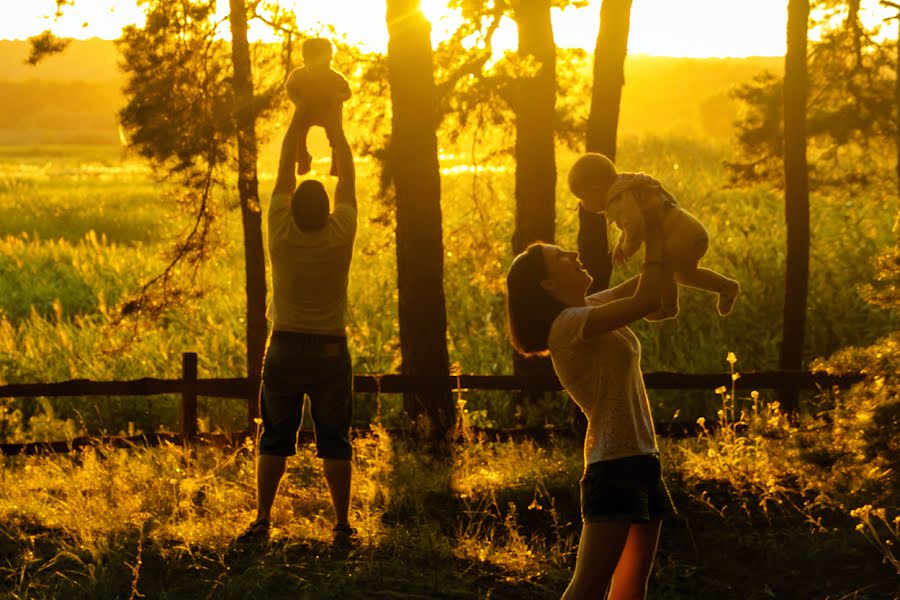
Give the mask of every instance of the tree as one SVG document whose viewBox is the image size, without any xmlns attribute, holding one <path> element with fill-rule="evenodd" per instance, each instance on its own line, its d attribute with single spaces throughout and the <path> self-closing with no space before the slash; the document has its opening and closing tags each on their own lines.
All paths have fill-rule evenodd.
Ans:
<svg viewBox="0 0 900 600">
<path fill-rule="evenodd" d="M 178 201 L 193 215 L 193 223 L 174 249 L 168 267 L 144 285 L 137 297 L 124 305 L 123 314 L 157 314 L 184 296 L 201 294 L 201 290 L 186 288 L 175 276 L 181 266 L 189 266 L 195 273 L 212 249 L 217 214 L 228 207 L 217 206 L 214 190 L 225 185 L 224 174 L 233 163 L 231 152 L 236 145 L 238 186 L 244 233 L 246 295 L 247 377 L 252 381 L 259 381 L 267 331 L 265 315 L 266 294 L 265 269 L 256 169 L 257 157 L 255 124 L 265 111 L 273 108 L 281 80 L 272 80 L 263 94 L 255 95 L 250 48 L 247 37 L 248 9 L 245 0 L 230 0 L 231 47 L 219 38 L 219 24 L 214 20 L 215 0 L 195 0 L 173 3 L 162 0 L 147 1 L 145 26 L 127 26 L 118 42 L 127 79 L 125 91 L 127 104 L 119 114 L 133 150 L 149 160 L 160 178 L 178 185 Z M 65 46 L 42 33 L 43 44 L 33 44 L 33 54 L 47 55 Z M 255 393 L 247 400 L 251 420 L 258 412 Z M 262 63 L 275 63 L 277 57 L 257 52 Z M 58 0 L 60 8 L 70 1 Z"/>
<path fill-rule="evenodd" d="M 880 5 L 898 10 L 897 14 L 889 19 L 896 20 L 898 29 L 896 45 L 896 61 L 894 71 L 893 108 L 894 123 L 900 123 L 900 4 L 886 0 L 881 0 Z M 895 126 L 894 131 L 894 143 L 896 155 L 895 172 L 897 178 L 898 190 L 898 199 L 900 199 L 900 126 Z"/>
<path fill-rule="evenodd" d="M 807 48 L 809 0 L 788 0 L 787 50 L 785 60 L 784 99 L 784 150 L 785 214 L 787 229 L 787 247 L 782 341 L 780 349 L 779 368 L 783 370 L 798 370 L 802 369 L 808 285 L 810 233 L 806 133 L 807 67 Z M 796 410 L 798 393 L 797 389 L 782 389 L 779 394 L 786 412 Z"/>
<path fill-rule="evenodd" d="M 602 0 L 600 12 L 600 24 L 595 48 L 591 105 L 588 121 L 586 151 L 603 153 L 615 162 L 618 121 L 622 90 L 624 83 L 624 69 L 630 25 L 631 0 Z M 605 215 L 588 212 L 579 204 L 578 250 L 583 263 L 593 279 L 589 293 L 608 288 L 612 265 L 608 245 L 607 221 Z"/>
<path fill-rule="evenodd" d="M 402 372 L 422 380 L 444 377 L 450 373 L 446 336 L 446 312 L 443 285 L 443 255 L 440 175 L 437 148 L 437 107 L 430 25 L 420 10 L 419 0 L 387 0 L 386 16 L 389 35 L 387 63 L 392 105 L 391 133 L 387 156 L 387 169 L 396 197 L 396 242 Z M 435 440 L 443 440 L 455 422 L 454 402 L 448 389 L 405 394 L 404 406 L 408 416 L 428 415 Z"/>
<path fill-rule="evenodd" d="M 233 87 L 235 98 L 235 118 L 237 146 L 238 185 L 243 229 L 247 304 L 246 309 L 247 375 L 253 384 L 250 389 L 257 389 L 262 375 L 262 366 L 267 336 L 265 258 L 263 247 L 261 223 L 261 210 L 258 192 L 257 163 L 258 159 L 256 129 L 257 108 L 254 93 L 250 49 L 247 35 L 248 25 L 246 4 L 244 0 L 230 0 L 230 18 L 232 37 Z M 258 416 L 258 403 L 250 397 L 248 414 L 251 420 Z"/>
<path fill-rule="evenodd" d="M 553 243 L 555 235 L 555 190 L 557 174 L 555 160 L 554 125 L 556 93 L 556 60 L 549 0 L 515 0 L 511 4 L 518 31 L 518 55 L 523 64 L 524 73 L 513 82 L 512 107 L 515 114 L 515 197 L 516 201 L 515 227 L 512 239 L 513 254 L 521 253 L 531 242 L 540 241 Z"/>
<path fill-rule="evenodd" d="M 818 39 L 810 43 L 808 55 L 807 142 L 812 159 L 809 165 L 809 184 L 812 189 L 831 186 L 841 187 L 863 185 L 880 176 L 881 167 L 871 160 L 859 160 L 873 149 L 879 153 L 883 144 L 894 145 L 895 132 L 893 110 L 894 71 L 896 59 L 888 46 L 877 41 L 876 30 L 864 28 L 859 19 L 859 2 L 852 0 L 816 0 L 810 25 L 819 32 Z M 726 163 L 733 183 L 740 185 L 765 181 L 783 188 L 784 126 L 784 80 L 778 74 L 764 73 L 748 84 L 738 86 L 733 94 L 743 105 L 744 118 L 738 122 L 738 156 Z"/>
</svg>

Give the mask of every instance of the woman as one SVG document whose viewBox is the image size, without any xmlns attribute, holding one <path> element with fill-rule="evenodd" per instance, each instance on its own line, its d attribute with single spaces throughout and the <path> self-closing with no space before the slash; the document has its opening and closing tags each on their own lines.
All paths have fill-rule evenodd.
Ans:
<svg viewBox="0 0 900 600">
<path fill-rule="evenodd" d="M 640 344 L 627 325 L 659 309 L 661 290 L 672 281 L 662 267 L 662 244 L 658 217 L 647 213 L 646 253 L 642 273 L 616 287 L 585 297 L 591 279 L 574 253 L 552 245 L 535 244 L 515 258 L 507 276 L 509 320 L 512 343 L 522 355 L 549 354 L 561 383 L 588 418 L 588 427 L 584 445 L 585 469 L 581 484 L 582 531 L 574 575 L 562 599 L 591 598 L 627 599 L 644 598 L 664 516 L 675 511 L 663 482 L 652 419 L 640 367 Z"/>
</svg>

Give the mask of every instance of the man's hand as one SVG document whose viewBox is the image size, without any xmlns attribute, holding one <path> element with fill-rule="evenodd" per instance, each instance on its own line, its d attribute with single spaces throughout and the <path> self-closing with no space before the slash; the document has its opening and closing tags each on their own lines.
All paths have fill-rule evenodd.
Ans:
<svg viewBox="0 0 900 600">
<path fill-rule="evenodd" d="M 335 190 L 335 205 L 346 203 L 356 208 L 355 168 L 351 149 L 344 133 L 342 121 L 342 104 L 336 103 L 327 110 L 324 116 L 324 121 L 332 143 L 333 153 L 338 180 Z"/>
<path fill-rule="evenodd" d="M 278 171 L 274 188 L 272 193 L 280 193 L 293 194 L 296 184 L 295 166 L 297 151 L 297 138 L 299 134 L 299 125 L 303 107 L 300 104 L 291 117 L 291 121 L 285 133 L 282 145 L 279 161 Z"/>
</svg>

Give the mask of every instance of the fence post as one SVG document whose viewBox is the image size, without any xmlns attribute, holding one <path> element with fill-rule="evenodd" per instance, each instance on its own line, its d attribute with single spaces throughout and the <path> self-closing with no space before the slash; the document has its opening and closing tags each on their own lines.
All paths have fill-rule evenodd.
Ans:
<svg viewBox="0 0 900 600">
<path fill-rule="evenodd" d="M 184 386 L 182 392 L 180 411 L 182 440 L 185 445 L 191 444 L 197 434 L 197 391 L 196 384 L 198 377 L 198 355 L 193 352 L 182 353 L 182 379 Z"/>
</svg>

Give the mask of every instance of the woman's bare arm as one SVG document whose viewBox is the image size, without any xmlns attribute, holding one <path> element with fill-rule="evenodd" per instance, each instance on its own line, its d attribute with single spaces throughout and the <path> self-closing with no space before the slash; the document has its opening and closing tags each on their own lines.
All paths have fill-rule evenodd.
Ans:
<svg viewBox="0 0 900 600">
<path fill-rule="evenodd" d="M 644 213 L 646 229 L 645 249 L 645 261 L 641 274 L 630 279 L 613 289 L 615 300 L 606 304 L 592 308 L 584 328 L 584 336 L 588 337 L 617 329 L 643 317 L 659 309 L 662 291 L 666 283 L 672 278 L 672 274 L 664 269 L 662 263 L 662 234 L 658 216 L 648 211 Z"/>
</svg>

